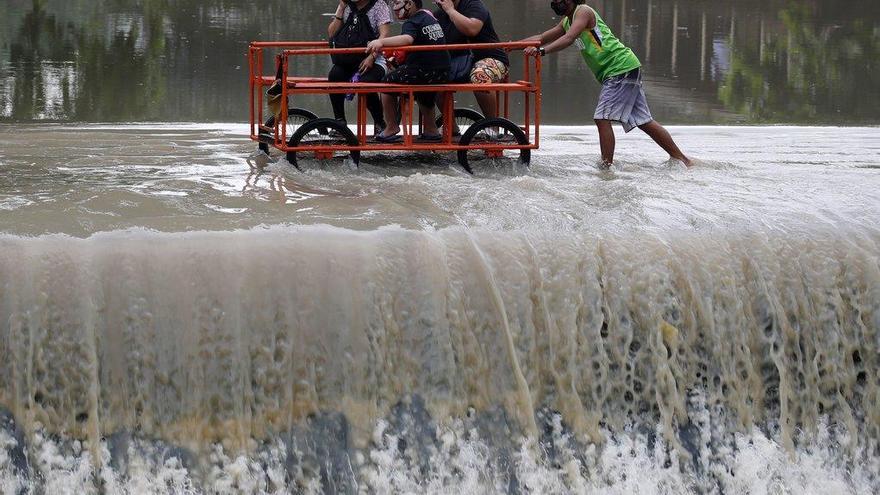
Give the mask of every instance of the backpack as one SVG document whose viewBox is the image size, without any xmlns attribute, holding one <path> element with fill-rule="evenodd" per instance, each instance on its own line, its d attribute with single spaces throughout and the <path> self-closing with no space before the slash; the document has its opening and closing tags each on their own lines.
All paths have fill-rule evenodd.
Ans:
<svg viewBox="0 0 880 495">
<path fill-rule="evenodd" d="M 350 14 L 338 32 L 328 41 L 331 48 L 345 48 L 366 47 L 369 42 L 378 38 L 378 34 L 373 30 L 367 14 L 379 0 L 373 0 L 363 9 L 358 11 L 353 2 L 347 2 L 350 10 Z M 366 58 L 365 54 L 332 54 L 331 59 L 336 65 L 357 66 Z"/>
</svg>

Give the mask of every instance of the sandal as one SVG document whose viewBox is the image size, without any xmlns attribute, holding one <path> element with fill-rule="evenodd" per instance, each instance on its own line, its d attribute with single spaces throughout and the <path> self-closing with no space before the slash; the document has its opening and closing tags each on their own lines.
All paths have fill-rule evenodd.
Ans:
<svg viewBox="0 0 880 495">
<path fill-rule="evenodd" d="M 380 134 L 375 136 L 375 141 L 382 143 L 397 143 L 402 141 L 402 136 L 396 134 L 389 136 L 383 136 Z"/>
<path fill-rule="evenodd" d="M 422 141 L 437 142 L 442 141 L 442 135 L 438 134 L 423 134 L 425 133 L 418 135 L 418 139 Z"/>
<path fill-rule="evenodd" d="M 269 96 L 277 96 L 281 94 L 282 90 L 281 86 L 281 82 L 280 80 L 276 80 L 269 88 L 265 93 Z"/>
</svg>

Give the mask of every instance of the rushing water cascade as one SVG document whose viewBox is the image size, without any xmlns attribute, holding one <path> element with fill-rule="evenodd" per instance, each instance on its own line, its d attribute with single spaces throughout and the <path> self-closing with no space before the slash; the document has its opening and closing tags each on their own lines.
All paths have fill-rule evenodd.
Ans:
<svg viewBox="0 0 880 495">
<path fill-rule="evenodd" d="M 877 372 L 880 347 L 880 232 L 870 229 L 846 232 L 818 229 L 798 235 L 748 232 L 561 236 L 548 233 L 483 232 L 457 228 L 428 232 L 389 228 L 366 232 L 314 226 L 173 235 L 137 230 L 102 233 L 81 240 L 61 235 L 0 238 L 0 488 L 11 494 L 35 481 L 49 487 L 80 476 L 87 486 L 163 489 L 369 491 L 465 488 L 518 491 L 573 491 L 638 483 L 638 475 L 601 468 L 603 455 L 643 455 L 660 474 L 648 481 L 674 489 L 735 491 L 751 464 L 732 462 L 771 437 L 785 447 L 754 462 L 816 454 L 815 449 L 828 448 L 835 454 L 818 463 L 829 487 L 869 493 L 879 485 L 880 395 Z"/>
</svg>

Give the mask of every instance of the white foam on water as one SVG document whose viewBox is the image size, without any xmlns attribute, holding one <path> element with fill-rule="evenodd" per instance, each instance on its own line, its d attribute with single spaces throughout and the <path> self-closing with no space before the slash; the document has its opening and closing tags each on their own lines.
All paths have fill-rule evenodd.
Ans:
<svg viewBox="0 0 880 495">
<path fill-rule="evenodd" d="M 875 494 L 878 484 L 878 463 L 866 461 L 864 452 L 843 455 L 836 451 L 827 426 L 821 427 L 818 438 L 807 447 L 790 453 L 775 439 L 757 431 L 736 434 L 731 445 L 704 445 L 699 455 L 715 455 L 720 446 L 723 452 L 700 473 L 695 473 L 657 431 L 653 446 L 644 433 L 604 431 L 609 440 L 602 445 L 584 444 L 559 427 L 539 446 L 524 440 L 512 454 L 507 465 L 502 465 L 493 446 L 459 421 L 437 428 L 438 445 L 429 458 L 426 471 L 405 449 L 399 448 L 400 438 L 387 430 L 387 422 L 377 422 L 371 447 L 349 460 L 360 481 L 356 493 L 436 494 L 457 493 L 502 493 L 515 486 L 520 493 L 545 494 L 646 494 L 722 493 L 742 495 L 761 494 Z M 177 457 L 165 459 L 144 442 L 128 450 L 126 472 L 120 473 L 109 466 L 110 455 L 105 443 L 102 448 L 105 466 L 94 472 L 90 454 L 74 442 L 42 439 L 33 448 L 44 493 L 89 493 L 126 494 L 197 493 L 242 494 L 323 493 L 321 474 L 290 470 L 287 445 L 277 439 L 250 456 L 226 454 L 220 445 L 211 446 L 207 461 L 200 472 L 189 471 Z M 0 494 L 32 493 L 37 488 L 10 470 L 8 461 L 0 464 Z M 545 454 L 551 449 L 555 452 L 552 459 Z"/>
<path fill-rule="evenodd" d="M 0 494 L 5 495 L 14 495 L 22 491 L 27 485 L 27 481 L 14 468 L 9 451 L 16 447 L 18 443 L 10 434 L 2 429 L 0 429 Z"/>
</svg>

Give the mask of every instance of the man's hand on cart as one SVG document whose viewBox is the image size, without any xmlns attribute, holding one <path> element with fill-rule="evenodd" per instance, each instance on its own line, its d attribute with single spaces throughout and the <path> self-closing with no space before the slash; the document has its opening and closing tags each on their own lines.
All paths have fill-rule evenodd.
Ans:
<svg viewBox="0 0 880 495">
<path fill-rule="evenodd" d="M 381 52 L 383 48 L 383 39 L 377 39 L 369 42 L 366 48 L 366 53 L 371 54 L 375 53 L 378 56 Z"/>
<path fill-rule="evenodd" d="M 360 64 L 359 69 L 359 74 L 363 74 L 370 70 L 373 66 L 376 58 L 378 55 L 374 53 L 367 56 Z"/>
</svg>

